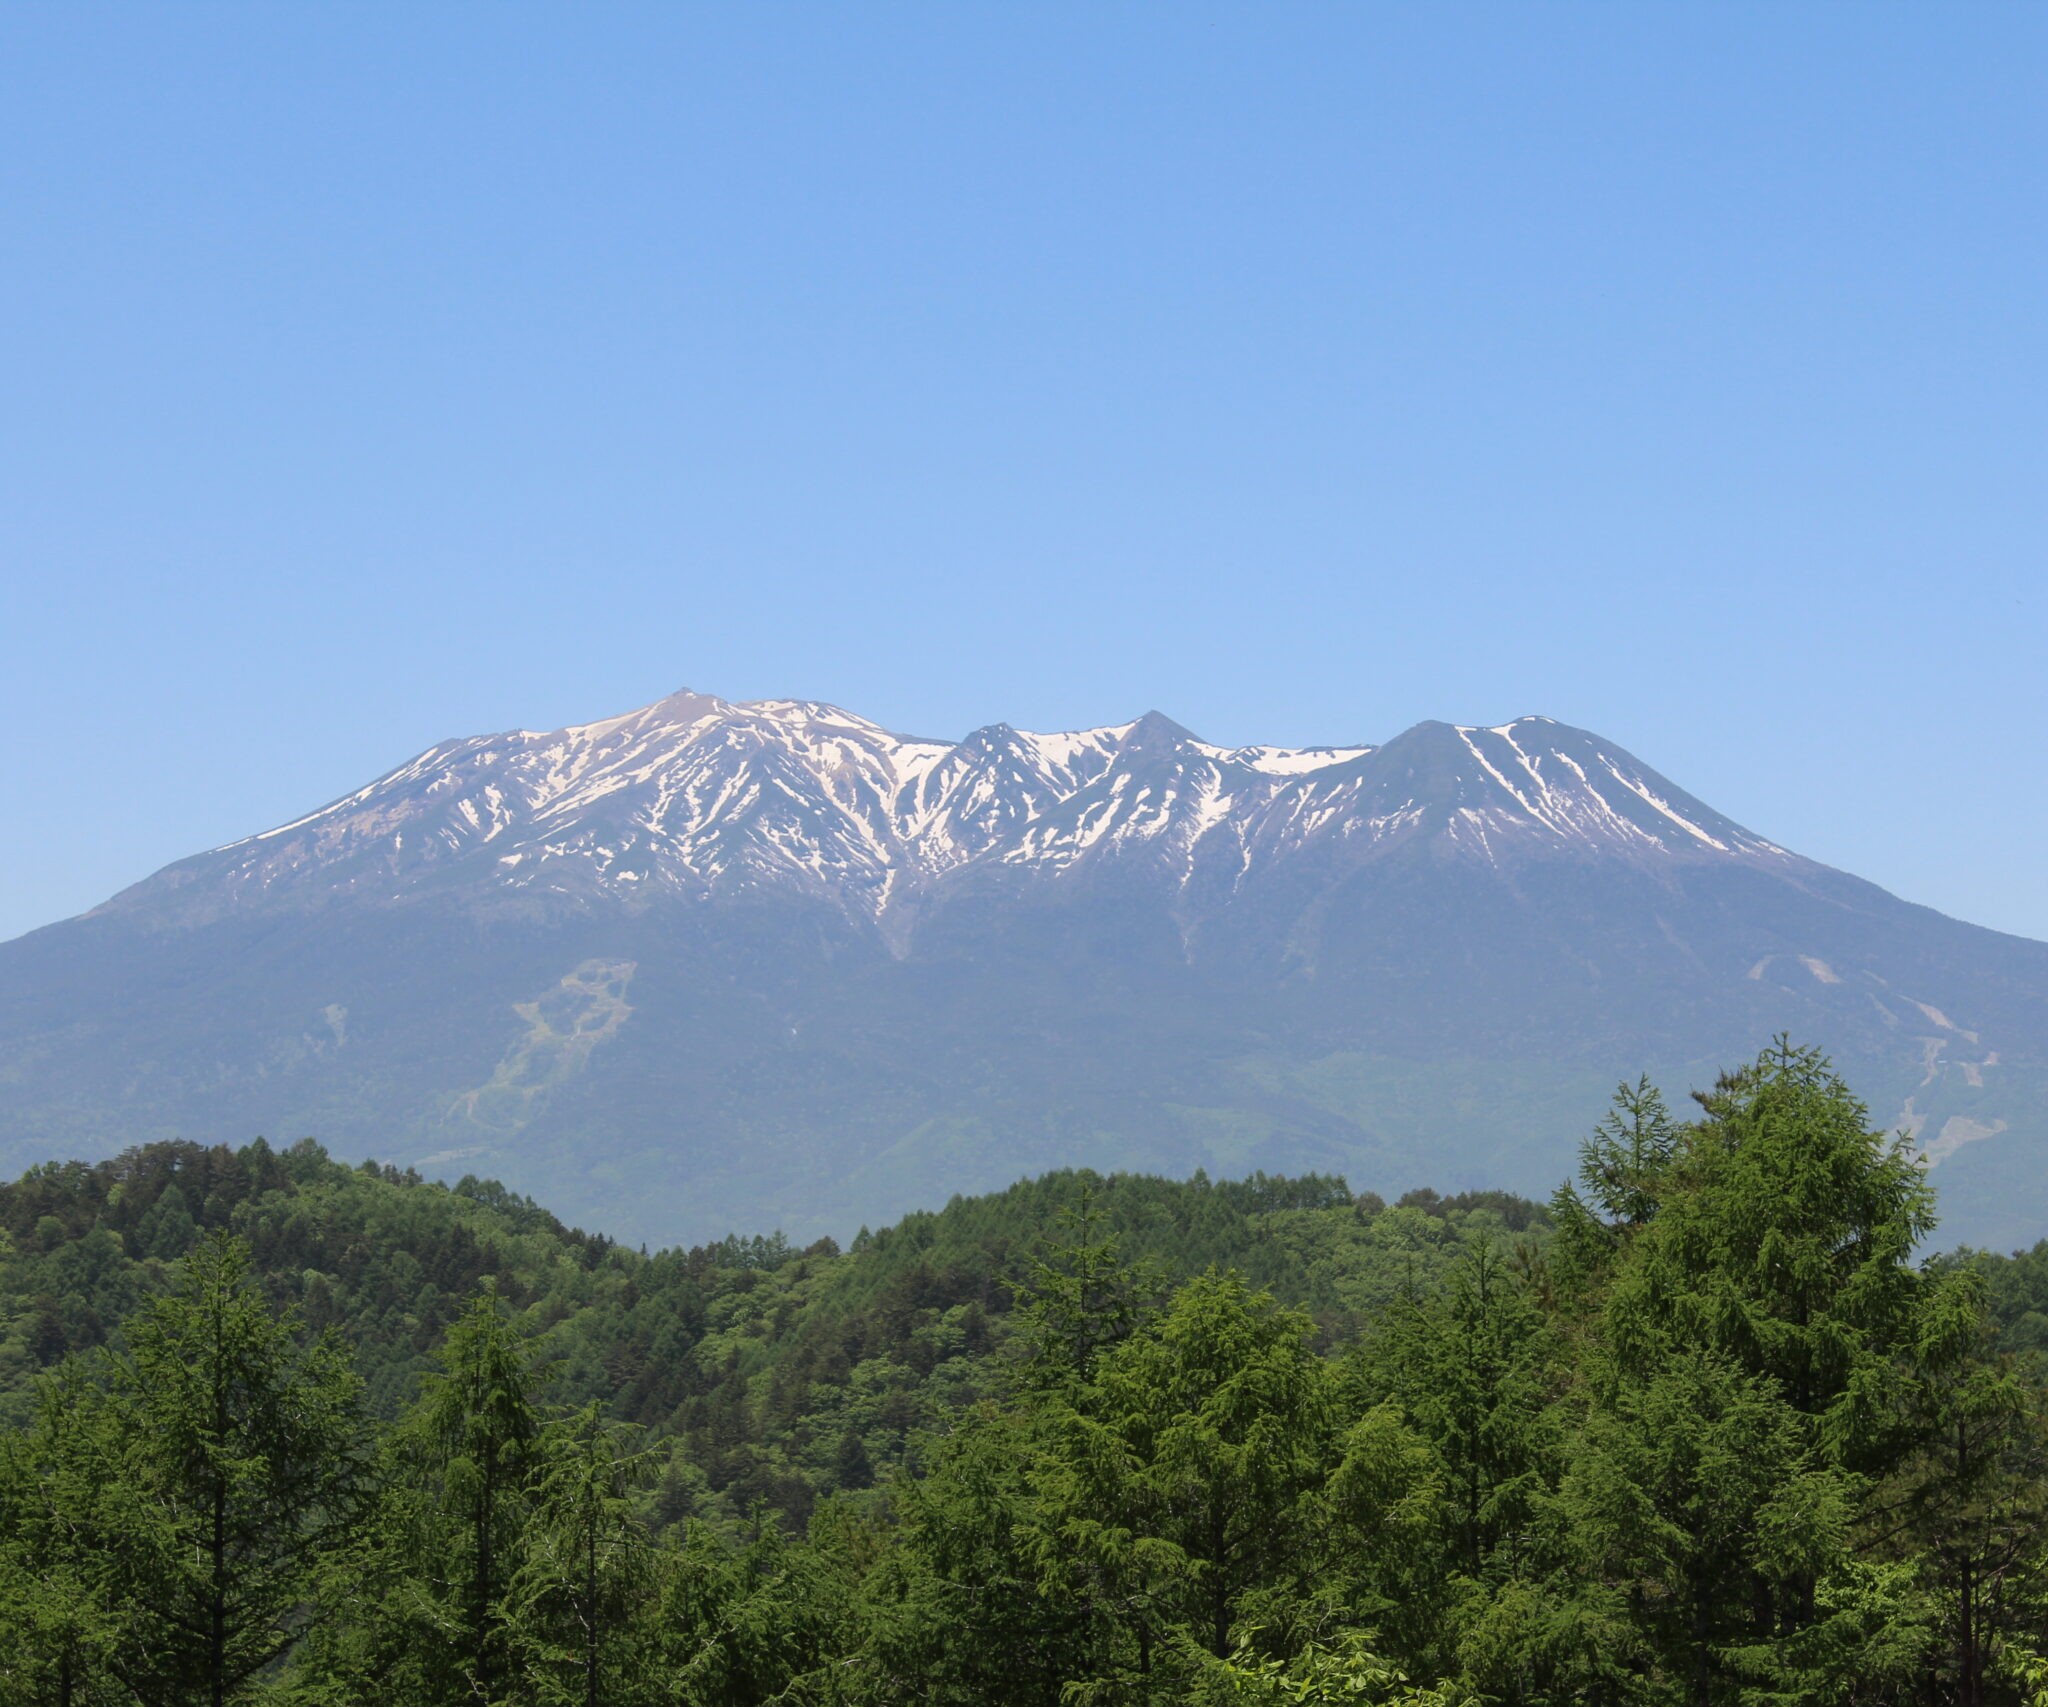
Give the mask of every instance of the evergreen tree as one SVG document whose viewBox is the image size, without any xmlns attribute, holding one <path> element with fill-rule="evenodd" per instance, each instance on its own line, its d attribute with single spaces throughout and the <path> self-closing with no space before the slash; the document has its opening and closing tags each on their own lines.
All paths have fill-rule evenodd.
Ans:
<svg viewBox="0 0 2048 1707">
<path fill-rule="evenodd" d="M 0 1701 L 67 1707 L 117 1700 L 122 1693 L 114 1672 L 115 1659 L 131 1640 L 120 1605 L 109 1598 L 107 1527 L 102 1509 L 120 1454 L 104 1393 L 75 1361 L 42 1380 L 34 1423 L 0 1445 Z"/>
<path fill-rule="evenodd" d="M 1868 1468 L 1896 1449 L 1900 1398 L 1892 1373 L 1914 1343 L 1926 1280 L 1911 1262 L 1916 1244 L 1933 1226 L 1932 1195 L 1921 1170 L 1900 1140 L 1869 1129 L 1866 1111 L 1818 1052 L 1781 1042 L 1701 1098 L 1706 1117 L 1688 1129 L 1667 1173 L 1656 1218 L 1635 1244 L 1608 1306 L 1609 1329 L 1622 1356 L 1654 1359 L 1667 1343 L 1705 1344 L 1723 1350 L 1743 1368 L 1774 1381 L 1829 1460 L 1848 1468 Z"/>
<path fill-rule="evenodd" d="M 518 1660 L 522 1699 L 541 1707 L 623 1707 L 657 1698 L 655 1680 L 648 1674 L 644 1617 L 654 1586 L 650 1545 L 628 1495 L 643 1463 L 622 1452 L 616 1433 L 605 1425 L 599 1406 L 592 1405 L 543 1429 L 523 1559 L 510 1585 L 507 1618 Z"/>
<path fill-rule="evenodd" d="M 1022 1352 L 1019 1378 L 1028 1389 L 1057 1390 L 1089 1382 L 1103 1353 L 1123 1342 L 1152 1312 L 1160 1286 L 1157 1275 L 1139 1272 L 1126 1263 L 1091 1189 L 1084 1191 L 1077 1206 L 1058 1213 L 1055 1236 L 1028 1258 L 1028 1278 L 1016 1291 Z"/>
<path fill-rule="evenodd" d="M 867 1536 L 840 1508 L 827 1504 L 814 1518 L 807 1543 L 793 1540 L 758 1510 L 754 1537 L 739 1544 L 701 1524 L 689 1524 L 680 1544 L 665 1552 L 658 1618 L 661 1668 L 671 1700 L 695 1707 L 766 1707 L 770 1703 L 848 1703 L 859 1699 L 860 1678 L 847 1656 L 858 1644 L 858 1578 L 872 1551 Z"/>
<path fill-rule="evenodd" d="M 890 1546 L 868 1589 L 868 1637 L 863 1654 L 864 1700 L 925 1702 L 944 1707 L 1059 1707 L 1064 1685 L 1093 1671 L 1104 1635 L 1104 1619 L 1086 1594 L 1067 1593 L 1060 1576 L 1043 1574 L 1028 1535 L 1039 1483 L 1048 1470 L 1037 1418 L 1029 1411 L 984 1404 L 962 1417 L 948 1434 L 930 1445 L 921 1477 L 900 1476 L 889 1492 L 897 1520 Z"/>
<path fill-rule="evenodd" d="M 199 1238 L 199 1229 L 190 1212 L 183 1193 L 175 1182 L 166 1187 L 143 1217 L 137 1231 L 137 1241 L 146 1255 L 162 1261 L 174 1261 L 185 1255 Z"/>
<path fill-rule="evenodd" d="M 325 1615 L 298 1657 L 296 1688 L 300 1700 L 328 1707 L 379 1701 L 395 1707 L 441 1707 L 442 1703 L 514 1701 L 519 1687 L 512 1590 L 523 1562 L 544 1421 L 532 1397 L 529 1354 L 495 1290 L 487 1287 L 474 1298 L 449 1330 L 420 1398 L 385 1435 L 377 1468 L 378 1503 L 356 1546 L 316 1583 L 316 1600 Z"/>
<path fill-rule="evenodd" d="M 451 1328 L 421 1399 L 398 1429 L 401 1504 L 410 1600 L 446 1646 L 426 1667 L 431 1687 L 492 1703 L 507 1689 L 512 1667 L 506 1596 L 521 1565 L 536 1472 L 542 1419 L 532 1396 L 529 1354 L 494 1290 L 483 1291 Z"/>
<path fill-rule="evenodd" d="M 1312 1641 L 1288 1661 L 1261 1655 L 1247 1643 L 1226 1660 L 1201 1666 L 1192 1680 L 1188 1700 L 1197 1707 L 1335 1707 L 1341 1704 L 1372 1704 L 1376 1707 L 1457 1707 L 1466 1694 L 1454 1685 L 1418 1686 L 1374 1652 L 1362 1631 L 1344 1631 L 1331 1641 Z"/>
<path fill-rule="evenodd" d="M 1386 1399 L 1365 1412 L 1346 1431 L 1324 1493 L 1326 1552 L 1317 1564 L 1327 1603 L 1318 1609 L 1374 1632 L 1411 1666 L 1453 1664 L 1455 1644 L 1452 1623 L 1458 1562 L 1446 1542 L 1456 1531 L 1458 1502 L 1437 1449 L 1407 1423 L 1398 1404 Z"/>
<path fill-rule="evenodd" d="M 1951 1268 L 1939 1276 L 1921 1310 L 1921 1336 L 1908 1369 L 1910 1425 L 1915 1447 L 1881 1491 L 1872 1522 L 1894 1557 L 1909 1565 L 1932 1598 L 1940 1631 L 1933 1669 L 1945 1696 L 1959 1707 L 1980 1707 L 1994 1696 L 2000 1652 L 2022 1646 L 2048 1615 L 2048 1404 L 2040 1387 L 2026 1380 L 2012 1356 L 1996 1351 L 1978 1272 Z"/>
<path fill-rule="evenodd" d="M 1118 1674 L 1096 1680 L 1096 1700 L 1152 1689 L 1162 1647 L 1184 1632 L 1218 1659 L 1232 1652 L 1231 1628 L 1249 1612 L 1312 1597 L 1314 1496 L 1328 1472 L 1335 1423 L 1331 1375 L 1310 1344 L 1310 1323 L 1232 1275 L 1211 1273 L 1184 1286 L 1161 1316 L 1101 1357 L 1094 1380 L 1061 1406 L 1051 1425 L 1055 1463 L 1034 1521 L 1046 1559 L 1118 1618 L 1130 1639 Z"/>
<path fill-rule="evenodd" d="M 128 1328 L 129 1354 L 115 1363 L 105 1410 L 108 1483 L 95 1507 L 93 1544 L 103 1550 L 104 1596 L 120 1610 L 121 1640 L 113 1662 L 124 1688 L 150 1707 L 239 1700 L 297 1638 L 322 1557 L 346 1544 L 361 1515 L 363 1470 L 359 1386 L 345 1354 L 330 1340 L 304 1344 L 291 1315 L 272 1313 L 254 1284 L 247 1247 L 217 1232 L 194 1249 L 173 1292 L 151 1303 Z"/>
<path fill-rule="evenodd" d="M 1682 1678 L 1696 1707 L 1758 1691 L 1805 1696 L 1860 1643 L 1867 1674 L 1893 1676 L 1908 1665 L 1922 1624 L 1899 1579 L 1858 1572 L 1855 1547 L 1870 1518 L 1869 1490 L 1911 1447 L 1908 1382 L 1932 1293 L 1910 1256 L 1932 1221 L 1927 1184 L 1900 1144 L 1868 1128 L 1866 1112 L 1817 1053 L 1780 1043 L 1702 1098 L 1703 1118 L 1684 1129 L 1656 1176 L 1653 1216 L 1615 1249 L 1590 1370 L 1593 1407 L 1573 1470 L 1573 1517 L 1601 1579 L 1625 1594 L 1668 1679 Z M 1880 1657 L 1869 1630 L 1889 1630 Z"/>
<path fill-rule="evenodd" d="M 0 1497 L 0 1702 L 104 1707 L 262 1699 L 281 1707 L 801 1707 L 1207 1707 L 1220 1702 L 1489 1702 L 1514 1707 L 1999 1707 L 2047 1687 L 2048 1397 L 2048 1254 L 1921 1263 L 1926 1182 L 1815 1054 L 1782 1044 L 1720 1082 L 1681 1125 L 1646 1083 L 1624 1086 L 1550 1217 L 1499 1195 L 1414 1193 L 1391 1210 L 1329 1181 L 1164 1182 L 1062 1175 L 864 1237 L 850 1254 L 753 1239 L 649 1258 L 580 1236 L 498 1187 L 335 1166 L 314 1150 L 160 1148 L 103 1166 L 42 1169 L 0 1192 Z M 229 1221 L 247 1235 L 268 1286 L 373 1347 L 384 1427 L 366 1477 L 347 1362 L 266 1306 Z M 656 1493 L 592 1397 L 623 1393 L 667 1462 Z M 1162 1301 L 1126 1245 L 1197 1273 Z M 545 1349 L 551 1388 L 584 1401 L 574 1413 L 542 1409 L 534 1360 Z"/>
<path fill-rule="evenodd" d="M 1609 1279 L 1618 1254 L 1654 1217 L 1684 1135 L 1660 1092 L 1646 1078 L 1617 1086 L 1607 1114 L 1580 1147 L 1578 1183 L 1562 1185 L 1550 1203 L 1553 1232 L 1542 1269 L 1550 1303 L 1571 1315 L 1586 1311 Z"/>
<path fill-rule="evenodd" d="M 1677 1151 L 1679 1131 L 1662 1096 L 1645 1075 L 1633 1085 L 1618 1085 L 1609 1111 L 1580 1149 L 1580 1176 L 1590 1199 L 1609 1226 L 1621 1231 L 1640 1228 L 1654 1216 L 1670 1162 Z"/>
<path fill-rule="evenodd" d="M 1485 1243 L 1472 1248 L 1453 1269 L 1443 1290 L 1427 1300 L 1409 1299 L 1392 1311 L 1384 1330 L 1367 1341 L 1350 1374 L 1369 1404 L 1391 1399 L 1438 1455 L 1452 1518 L 1457 1566 L 1471 1577 L 1517 1572 L 1538 1501 L 1556 1479 L 1559 1418 L 1552 1409 L 1562 1377 L 1562 1350 L 1525 1275 L 1514 1268 L 1495 1244 Z"/>
<path fill-rule="evenodd" d="M 1577 1545 L 1595 1576 L 1624 1600 L 1641 1647 L 1633 1666 L 1650 1699 L 1682 1700 L 1699 1707 L 1735 1700 L 1744 1683 L 1744 1662 L 1782 1630 L 1774 1597 L 1791 1581 L 1817 1578 L 1845 1537 L 1854 1493 L 1838 1473 L 1809 1473 L 1799 1419 L 1766 1379 L 1745 1373 L 1723 1354 L 1695 1348 L 1676 1352 L 1644 1379 L 1619 1382 L 1590 1417 L 1563 1494 Z"/>
</svg>

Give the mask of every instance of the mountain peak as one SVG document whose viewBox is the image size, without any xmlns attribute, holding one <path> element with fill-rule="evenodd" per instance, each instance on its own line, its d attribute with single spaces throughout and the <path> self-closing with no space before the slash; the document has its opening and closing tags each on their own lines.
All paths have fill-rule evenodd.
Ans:
<svg viewBox="0 0 2048 1707">
<path fill-rule="evenodd" d="M 995 722 L 960 739 L 916 740 L 819 700 L 730 701 L 685 689 L 625 715 L 567 728 L 448 740 L 292 823 L 176 864 L 97 910 L 0 951 L 0 1140 L 28 1161 L 58 1132 L 315 1132 L 355 1147 L 570 1186 L 606 1216 L 799 1214 L 852 1216 L 1028 1164 L 1349 1168 L 1371 1190 L 1498 1180 L 1504 1156 L 1553 1176 L 1571 1163 L 1556 1119 L 1623 1073 L 1740 1055 L 1783 1028 L 1855 1055 L 1879 1105 L 1947 1170 L 1998 1150 L 2048 1097 L 2048 948 L 1976 932 L 1788 853 L 1721 815 L 1600 734 L 1535 716 L 1491 726 L 1420 722 L 1380 746 L 1212 746 L 1157 710 L 1122 725 L 1043 733 Z M 2024 1146 L 2007 1179 L 2047 1178 Z"/>
<path fill-rule="evenodd" d="M 570 728 L 446 742 L 306 817 L 174 867 L 107 904 L 209 918 L 242 908 L 315 905 L 340 895 L 386 904 L 431 894 L 477 905 L 634 906 L 789 890 L 870 920 L 924 905 L 971 870 L 1009 885 L 1109 864 L 1172 891 L 1229 897 L 1254 889 L 1306 854 L 1352 866 L 1426 836 L 1447 854 L 1495 867 L 1564 854 L 1645 862 L 1788 857 L 1598 736 L 1539 716 L 1490 727 L 1421 722 L 1379 747 L 1212 747 L 1157 709 L 1126 724 L 1042 735 L 993 722 L 956 741 L 911 740 L 828 702 L 792 699 L 735 702 L 683 688 L 640 710 Z"/>
<path fill-rule="evenodd" d="M 1195 743 L 1195 738 L 1189 730 L 1157 710 L 1148 710 L 1128 726 L 1122 740 L 1121 751 L 1131 754 L 1174 749 Z"/>
</svg>

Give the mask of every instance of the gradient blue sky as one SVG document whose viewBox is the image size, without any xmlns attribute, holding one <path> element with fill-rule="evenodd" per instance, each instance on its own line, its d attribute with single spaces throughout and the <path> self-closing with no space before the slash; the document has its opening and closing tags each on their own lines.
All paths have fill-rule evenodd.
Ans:
<svg viewBox="0 0 2048 1707">
<path fill-rule="evenodd" d="M 2048 221 L 2048 8 L 1723 5 L 9 7 L 0 19 L 0 938 L 81 909 L 172 858 L 296 815 L 444 736 L 606 716 L 676 688 L 831 699 L 916 733 L 1111 722 L 1156 705 L 1214 741 L 1381 739 L 1426 716 L 1473 723 L 1535 710 L 1597 729 L 1768 836 L 1970 919 L 2048 938 Z"/>
</svg>

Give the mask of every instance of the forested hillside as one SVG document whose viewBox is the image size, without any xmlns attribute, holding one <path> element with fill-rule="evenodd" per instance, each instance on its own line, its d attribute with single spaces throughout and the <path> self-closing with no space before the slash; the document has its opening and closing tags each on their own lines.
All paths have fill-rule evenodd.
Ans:
<svg viewBox="0 0 2048 1707">
<path fill-rule="evenodd" d="M 1394 1702 L 1552 1703 L 2012 1702 L 2039 1687 L 2048 1640 L 2048 1244 L 2018 1257 L 1924 1256 L 1932 1226 L 1925 1180 L 1817 1055 L 1783 1047 L 1730 1075 L 1682 1121 L 1646 1085 L 1625 1091 L 1584 1150 L 1580 1181 L 1542 1208 L 1508 1197 L 1356 1201 L 1337 1179 L 1172 1182 L 1063 1173 L 916 1217 L 839 1250 L 757 1238 L 650 1255 L 575 1231 L 489 1183 L 449 1187 L 296 1149 L 153 1146 L 101 1165 L 44 1168 L 0 1190 L 0 1701 L 595 1704 Z"/>
<path fill-rule="evenodd" d="M 259 1142 L 241 1150 L 157 1143 L 103 1163 L 39 1168 L 0 1191 L 0 1419 L 19 1425 L 32 1412 L 34 1377 L 66 1356 L 120 1341 L 120 1323 L 171 1280 L 204 1233 L 228 1230 L 246 1243 L 268 1300 L 297 1309 L 309 1331 L 336 1328 L 351 1348 L 370 1416 L 388 1421 L 416 1396 L 448 1325 L 487 1283 L 531 1347 L 542 1401 L 571 1406 L 598 1400 L 657 1444 L 678 1443 L 664 1511 L 740 1516 L 761 1498 L 801 1525 L 819 1493 L 866 1480 L 900 1459 L 909 1436 L 995 1389 L 999 1348 L 1031 1256 L 1078 1214 L 1092 1215 L 1159 1289 L 1222 1264 L 1311 1313 L 1323 1346 L 1351 1339 L 1368 1316 L 1408 1290 L 1435 1286 L 1463 1250 L 1542 1229 L 1542 1209 L 1504 1194 L 1355 1200 L 1337 1178 L 1208 1182 L 1063 1172 L 913 1217 L 840 1250 L 828 1240 L 798 1251 L 772 1235 L 650 1255 L 565 1227 L 545 1210 L 486 1181 L 449 1186 L 373 1164 L 345 1168 L 307 1142 L 280 1153 Z"/>
</svg>

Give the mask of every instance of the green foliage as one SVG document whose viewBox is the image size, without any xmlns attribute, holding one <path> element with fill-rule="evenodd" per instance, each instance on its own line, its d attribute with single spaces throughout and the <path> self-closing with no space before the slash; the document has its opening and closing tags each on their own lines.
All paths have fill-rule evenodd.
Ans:
<svg viewBox="0 0 2048 1707">
<path fill-rule="evenodd" d="M 0 1699 L 28 1702 L 101 1702 L 122 1699 L 115 1660 L 135 1642 L 138 1609 L 114 1602 L 104 1593 L 101 1506 L 108 1485 L 115 1445 L 104 1411 L 104 1395 L 77 1365 L 65 1364 L 41 1383 L 33 1423 L 9 1439 L 0 1468 L 0 1685 Z"/>
<path fill-rule="evenodd" d="M 1517 1225 L 1540 1226 L 1540 1209 L 1502 1194 L 1357 1203 L 1338 1179 L 1171 1182 L 1138 1176 L 1053 1175 L 907 1219 L 842 1253 L 828 1241 L 801 1251 L 772 1236 L 647 1255 L 565 1227 L 529 1200 L 470 1178 L 451 1188 L 391 1168 L 339 1166 L 308 1141 L 280 1153 L 259 1142 L 241 1151 L 162 1143 L 101 1164 L 44 1167 L 0 1188 L 0 1424 L 28 1421 L 36 1377 L 70 1355 L 120 1343 L 120 1323 L 171 1283 L 178 1261 L 162 1254 L 158 1235 L 181 1203 L 203 1232 L 230 1232 L 247 1243 L 269 1298 L 351 1342 L 371 1416 L 395 1420 L 436 1368 L 435 1351 L 476 1290 L 489 1283 L 534 1355 L 536 1402 L 574 1407 L 600 1400 L 655 1453 L 663 1519 L 739 1520 L 763 1499 L 799 1528 L 823 1496 L 883 1483 L 919 1434 L 1006 1385 L 1019 1320 L 1030 1337 L 1053 1298 L 1047 1261 L 1073 1266 L 1107 1240 L 1147 1294 L 1220 1264 L 1311 1313 L 1320 1346 L 1337 1342 L 1410 1286 L 1427 1286 L 1469 1246 Z M 1085 1322 L 1107 1301 L 1075 1294 Z"/>
<path fill-rule="evenodd" d="M 1308 1594 L 1314 1496 L 1327 1474 L 1334 1430 L 1329 1367 L 1311 1350 L 1309 1322 L 1233 1275 L 1211 1272 L 1184 1285 L 1164 1311 L 1103 1356 L 1094 1380 L 1043 1403 L 1046 1443 L 1028 1532 L 1042 1571 L 1067 1595 L 1099 1609 L 1104 1625 L 1100 1674 L 1076 1699 L 1150 1699 L 1161 1661 L 1181 1641 L 1193 1639 L 1219 1658 L 1229 1652 L 1232 1625 L 1270 1601 L 1298 1602 Z"/>
<path fill-rule="evenodd" d="M 1632 1086 L 1625 1084 L 1617 1089 L 1612 1107 L 1580 1149 L 1581 1175 L 1588 1195 L 1609 1224 L 1618 1229 L 1640 1228 L 1653 1217 L 1680 1135 L 1662 1095 L 1645 1077 Z"/>
<path fill-rule="evenodd" d="M 1110 1610 L 1078 1586 L 1079 1571 L 1047 1543 L 1039 1490 L 1061 1465 L 1036 1411 L 984 1403 L 968 1411 L 931 1444 L 923 1476 L 901 1476 L 889 1492 L 896 1522 L 891 1544 L 866 1588 L 869 1631 L 860 1656 L 865 1698 L 959 1704 L 1057 1704 L 1068 1681 L 1094 1671 L 1111 1633 Z"/>
<path fill-rule="evenodd" d="M 1238 1648 L 1228 1660 L 1201 1673 L 1193 1699 L 1207 1707 L 1228 1707 L 1232 1704 L 1270 1704 L 1274 1707 L 1335 1707 L 1341 1703 L 1370 1703 L 1380 1707 L 1457 1707 L 1464 1696 L 1454 1687 L 1421 1688 L 1410 1684 L 1405 1675 L 1374 1653 L 1363 1631 L 1345 1631 L 1334 1643 L 1308 1642 L 1296 1656 L 1286 1661 L 1260 1656 L 1248 1645 Z"/>
<path fill-rule="evenodd" d="M 290 1316 L 272 1313 L 252 1283 L 246 1247 L 214 1235 L 194 1249 L 173 1290 L 150 1302 L 129 1325 L 127 1355 L 102 1361 L 94 1379 L 72 1366 L 46 1382 L 36 1424 L 17 1441 L 10 1468 L 8 1598 L 18 1619 L 17 1660 L 60 1698 L 85 1683 L 146 1704 L 241 1701 L 299 1637 L 322 1559 L 348 1541 L 364 1510 L 364 1470 L 358 1384 L 344 1352 L 328 1337 L 306 1344 Z"/>
<path fill-rule="evenodd" d="M 654 1586 L 650 1539 L 628 1495 L 646 1466 L 624 1451 L 619 1433 L 604 1422 L 600 1405 L 592 1404 L 544 1429 L 525 1553 L 507 1595 L 507 1621 L 515 1634 L 518 1670 L 528 1681 L 537 1707 L 653 1698 L 656 1686 L 648 1671 L 642 1612 Z"/>
<path fill-rule="evenodd" d="M 1771 1707 L 2037 1700 L 2048 1633 L 2048 1390 L 2027 1335 L 2044 1261 L 1917 1257 L 1929 1220 L 1925 1182 L 1817 1055 L 1781 1044 L 1722 1081 L 1681 1124 L 1647 1085 L 1624 1086 L 1551 1211 L 1488 1195 L 1353 1201 L 1338 1181 L 1185 1182 L 1059 1174 L 829 1248 L 758 1239 L 646 1256 L 581 1235 L 497 1187 L 338 1167 L 316 1152 L 144 1150 L 102 1169 L 46 1169 L 0 1191 L 8 1433 L 0 1437 L 0 1700 L 67 1703 L 274 1700 L 282 1706 L 693 1707 L 1080 1707 L 1365 1702 L 1397 1707 Z"/>
</svg>

